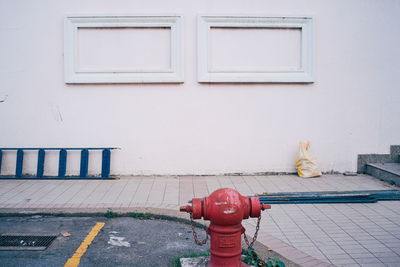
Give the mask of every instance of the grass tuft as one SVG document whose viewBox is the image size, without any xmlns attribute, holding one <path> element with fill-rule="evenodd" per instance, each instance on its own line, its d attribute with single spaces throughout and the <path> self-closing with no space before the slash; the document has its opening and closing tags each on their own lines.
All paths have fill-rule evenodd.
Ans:
<svg viewBox="0 0 400 267">
<path fill-rule="evenodd" d="M 117 213 L 112 211 L 112 209 L 107 209 L 107 210 L 104 215 L 104 217 L 109 218 L 115 218 L 119 216 Z"/>
<path fill-rule="evenodd" d="M 134 219 L 147 220 L 151 220 L 156 219 L 155 215 L 153 214 L 148 213 L 132 212 L 128 212 L 126 215 L 129 217 L 136 218 Z"/>
</svg>

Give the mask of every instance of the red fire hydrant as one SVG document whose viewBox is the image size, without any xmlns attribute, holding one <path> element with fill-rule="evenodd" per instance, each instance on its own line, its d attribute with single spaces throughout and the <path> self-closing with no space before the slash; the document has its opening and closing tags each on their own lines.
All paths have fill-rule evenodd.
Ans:
<svg viewBox="0 0 400 267">
<path fill-rule="evenodd" d="M 215 191 L 209 196 L 202 199 L 198 198 L 193 198 L 192 205 L 184 206 L 180 207 L 180 211 L 191 213 L 192 219 L 199 219 L 210 220 L 210 224 L 206 232 L 211 236 L 210 259 L 209 266 L 216 267 L 236 267 L 249 266 L 241 262 L 241 235 L 245 230 L 241 223 L 243 219 L 251 217 L 259 217 L 262 210 L 269 209 L 270 205 L 261 204 L 258 197 L 247 197 L 240 195 L 240 193 L 233 189 L 223 188 Z"/>
</svg>

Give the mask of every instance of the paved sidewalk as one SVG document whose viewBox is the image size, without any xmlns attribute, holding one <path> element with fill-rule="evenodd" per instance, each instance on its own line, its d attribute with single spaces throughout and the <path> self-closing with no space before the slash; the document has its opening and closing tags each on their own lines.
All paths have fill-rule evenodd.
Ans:
<svg viewBox="0 0 400 267">
<path fill-rule="evenodd" d="M 102 181 L 94 180 L 36 180 L 0 180 L 0 212 L 43 211 L 81 212 L 94 211 L 103 211 L 109 208 L 117 211 L 142 210 L 184 217 L 188 215 L 178 213 L 178 207 L 194 197 L 202 197 L 221 187 L 228 187 L 236 189 L 244 195 L 253 195 L 257 193 L 270 192 L 333 191 L 391 189 L 388 185 L 366 175 L 351 176 L 331 175 L 310 179 L 304 179 L 291 175 L 279 176 L 166 176 L 144 177 L 127 177 L 117 180 Z M 258 241 L 294 262 L 304 266 L 327 266 L 331 264 L 338 266 L 400 266 L 400 202 L 392 201 L 381 201 L 373 204 L 323 204 L 273 205 L 271 210 L 263 214 Z M 250 237 L 255 231 L 256 219 L 247 220 L 244 224 Z"/>
</svg>

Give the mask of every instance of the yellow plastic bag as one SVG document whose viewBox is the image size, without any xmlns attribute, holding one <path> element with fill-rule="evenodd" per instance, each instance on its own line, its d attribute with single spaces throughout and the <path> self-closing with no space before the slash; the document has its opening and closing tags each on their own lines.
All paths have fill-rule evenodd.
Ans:
<svg viewBox="0 0 400 267">
<path fill-rule="evenodd" d="M 318 166 L 317 164 L 311 155 L 308 151 L 310 147 L 310 142 L 308 141 L 301 141 L 300 143 L 299 152 L 297 157 L 295 161 L 297 172 L 300 177 L 306 178 L 317 177 L 322 175 L 321 171 Z"/>
</svg>

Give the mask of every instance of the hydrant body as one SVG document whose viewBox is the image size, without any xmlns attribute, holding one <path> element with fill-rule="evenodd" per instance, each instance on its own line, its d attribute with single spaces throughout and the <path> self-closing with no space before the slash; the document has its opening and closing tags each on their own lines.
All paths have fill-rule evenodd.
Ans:
<svg viewBox="0 0 400 267">
<path fill-rule="evenodd" d="M 251 217 L 259 217 L 261 211 L 271 206 L 260 204 L 258 197 L 247 197 L 240 195 L 240 193 L 233 189 L 223 188 L 215 191 L 209 196 L 202 199 L 196 198 L 192 199 L 192 206 L 185 206 L 181 207 L 181 211 L 192 213 L 193 219 L 199 219 L 210 220 L 210 224 L 207 231 L 211 238 L 210 254 L 211 254 L 209 266 L 216 267 L 233 267 L 248 266 L 241 262 L 241 235 L 245 230 L 241 224 L 242 220 Z"/>
</svg>

